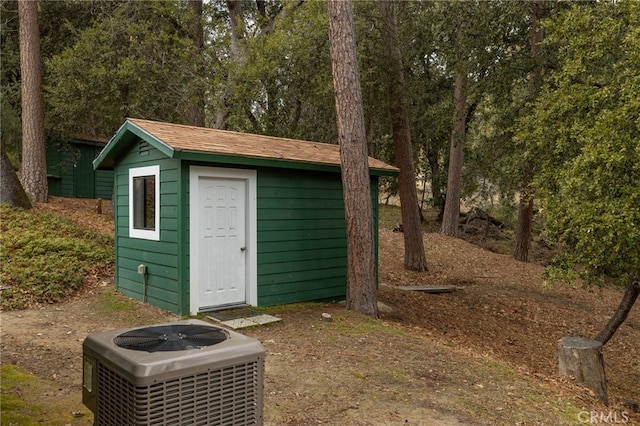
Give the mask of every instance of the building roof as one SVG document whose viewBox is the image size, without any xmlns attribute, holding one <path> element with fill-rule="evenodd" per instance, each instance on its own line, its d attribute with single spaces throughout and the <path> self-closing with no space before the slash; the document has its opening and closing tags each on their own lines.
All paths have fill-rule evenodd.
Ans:
<svg viewBox="0 0 640 426">
<path fill-rule="evenodd" d="M 283 166 L 293 168 L 318 168 L 315 166 L 325 166 L 332 169 L 341 167 L 339 145 L 236 132 L 138 119 L 128 118 L 96 159 L 93 168 L 112 168 L 119 154 L 125 150 L 129 144 L 141 139 L 146 141 L 170 157 L 194 160 L 207 160 L 221 162 L 226 160 L 236 164 L 261 165 Z M 400 170 L 370 156 L 368 162 L 371 173 L 381 175 L 396 175 Z"/>
</svg>

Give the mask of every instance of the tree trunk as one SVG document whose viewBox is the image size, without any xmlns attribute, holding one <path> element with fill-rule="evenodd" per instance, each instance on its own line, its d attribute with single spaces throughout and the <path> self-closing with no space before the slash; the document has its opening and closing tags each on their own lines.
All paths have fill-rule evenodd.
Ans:
<svg viewBox="0 0 640 426">
<path fill-rule="evenodd" d="M 418 203 L 415 172 L 408 116 L 405 106 L 405 83 L 403 72 L 402 61 L 397 30 L 397 21 L 394 0 L 381 0 L 380 4 L 383 20 L 383 37 L 388 66 L 388 85 L 390 101 L 390 112 L 395 152 L 396 164 L 400 170 L 399 179 L 399 189 L 405 253 L 404 258 L 404 267 L 410 270 L 427 271 L 427 264 L 424 249 L 423 236 L 420 215 L 420 207 Z"/>
<path fill-rule="evenodd" d="M 356 52 L 356 46 L 352 4 L 350 0 L 330 0 L 328 4 L 329 26 L 329 34 L 335 97 L 337 123 L 341 162 L 347 236 L 348 263 L 347 284 L 347 308 L 372 316 L 377 317 L 378 313 L 375 290 L 375 260 L 371 193 L 367 149 L 359 74 Z"/>
<path fill-rule="evenodd" d="M 443 185 L 440 167 L 438 150 L 433 149 L 429 149 L 427 153 L 427 157 L 431 174 L 431 189 L 433 200 L 433 204 L 438 210 L 437 220 L 442 221 L 444 211 L 445 197 L 443 190 Z"/>
<path fill-rule="evenodd" d="M 558 345 L 559 351 L 559 358 L 558 367 L 560 375 L 573 376 L 578 384 L 584 385 L 593 391 L 596 396 L 605 404 L 608 404 L 607 386 L 602 349 L 602 345 L 599 341 L 578 337 L 565 337 L 560 340 Z"/>
<path fill-rule="evenodd" d="M 467 101 L 465 91 L 465 83 L 466 77 L 463 72 L 456 72 L 455 78 L 454 99 L 455 112 L 451 140 L 448 175 L 445 204 L 441 230 L 441 234 L 452 236 L 458 236 L 458 225 L 460 210 L 460 202 L 462 183 L 462 172 L 464 157 L 464 140 L 466 129 L 466 115 Z"/>
<path fill-rule="evenodd" d="M 218 95 L 220 102 L 216 109 L 213 127 L 217 129 L 226 129 L 231 115 L 231 111 L 238 99 L 235 99 L 234 88 L 237 84 L 239 80 L 236 70 L 241 70 L 247 60 L 246 55 L 242 48 L 241 41 L 246 35 L 245 28 L 248 26 L 241 6 L 248 0 L 226 0 L 230 23 L 230 57 L 231 65 L 228 71 L 226 88 Z M 275 26 L 277 21 L 284 18 L 291 12 L 304 4 L 304 0 L 299 0 L 295 3 L 289 2 L 285 2 L 284 6 L 272 20 L 260 28 L 260 37 L 270 33 Z M 266 1 L 260 0 L 256 4 L 258 10 L 262 17 L 266 17 Z M 251 109 L 247 106 L 244 111 L 247 115 L 247 119 L 255 125 L 256 121 L 253 117 Z"/>
<path fill-rule="evenodd" d="M 517 260 L 524 261 L 524 262 L 528 261 L 531 236 L 532 232 L 533 216 L 533 198 L 527 195 L 526 192 L 521 192 L 518 208 L 518 215 L 513 253 L 513 257 Z"/>
<path fill-rule="evenodd" d="M 1 158 L 0 169 L 0 203 L 22 208 L 29 209 L 32 207 L 31 203 L 16 174 L 13 166 L 7 155 L 3 145 L 0 145 L 0 154 Z"/>
<path fill-rule="evenodd" d="M 44 122 L 44 100 L 42 90 L 42 73 L 38 16 L 38 1 L 26 0 L 18 1 L 19 23 L 22 109 L 22 164 L 20 178 L 23 187 L 30 199 L 31 203 L 47 201 L 48 194 L 46 160 L 46 152 Z"/>
<path fill-rule="evenodd" d="M 640 275 L 637 271 L 630 275 L 629 282 L 624 295 L 616 311 L 605 327 L 594 340 L 576 337 L 565 337 L 559 341 L 559 370 L 560 374 L 573 376 L 577 383 L 587 386 L 604 404 L 608 404 L 607 386 L 602 351 L 603 346 L 609 341 L 619 327 L 626 319 L 635 302 L 640 294 L 640 281 L 637 277 Z"/>
<path fill-rule="evenodd" d="M 191 36 L 194 46 L 194 52 L 193 57 L 196 77 L 194 85 L 191 89 L 190 98 L 187 114 L 189 124 L 201 127 L 205 127 L 205 94 L 200 80 L 204 75 L 204 65 L 203 61 L 204 49 L 204 39 L 202 18 L 203 8 L 202 0 L 189 0 L 188 4 L 191 11 Z"/>
<path fill-rule="evenodd" d="M 242 0 L 227 0 L 227 5 L 229 12 L 231 35 L 230 46 L 231 56 L 238 61 L 241 56 L 240 40 L 244 37 L 244 18 L 242 10 Z"/>
<path fill-rule="evenodd" d="M 240 42 L 244 35 L 244 18 L 242 10 L 242 0 L 227 0 L 226 2 L 229 14 L 231 35 L 230 44 L 230 59 L 233 64 L 233 68 L 229 72 L 227 79 L 227 84 L 223 92 L 219 95 L 220 103 L 216 112 L 214 122 L 214 128 L 219 129 L 226 129 L 232 104 L 233 88 L 236 78 L 235 69 L 240 69 L 244 60 L 244 56 L 241 50 Z"/>
<path fill-rule="evenodd" d="M 536 96 L 541 88 L 542 80 L 542 65 L 541 61 L 542 51 L 542 45 L 544 37 L 544 33 L 542 25 L 542 21 L 544 12 L 544 0 L 534 0 L 532 3 L 532 20 L 530 44 L 530 50 L 531 56 L 534 62 L 534 66 L 529 75 L 529 95 Z"/>
<path fill-rule="evenodd" d="M 519 202 L 518 215 L 513 253 L 513 257 L 517 260 L 528 262 L 533 220 L 533 195 L 530 189 L 530 183 L 533 179 L 533 171 L 529 163 L 525 167 L 523 179 L 525 183 L 520 191 L 521 197 Z M 543 11 L 543 3 L 539 0 L 535 0 L 532 4 L 532 21 L 530 43 L 530 50 L 531 56 L 534 62 L 534 66 L 529 75 L 529 94 L 531 98 L 535 97 L 539 91 L 541 86 L 541 68 L 540 59 L 542 51 L 543 31 L 541 23 Z"/>
<path fill-rule="evenodd" d="M 640 274 L 636 273 L 630 277 L 629 282 L 624 295 L 615 313 L 610 319 L 608 323 L 595 339 L 604 345 L 609 341 L 619 327 L 626 319 L 630 311 L 637 299 L 640 293 L 640 281 L 638 278 Z"/>
</svg>

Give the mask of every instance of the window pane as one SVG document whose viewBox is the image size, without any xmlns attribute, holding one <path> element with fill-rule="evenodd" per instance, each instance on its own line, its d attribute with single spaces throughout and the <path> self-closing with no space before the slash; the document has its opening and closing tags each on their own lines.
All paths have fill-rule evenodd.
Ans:
<svg viewBox="0 0 640 426">
<path fill-rule="evenodd" d="M 133 177 L 133 225 L 135 229 L 144 229 L 144 177 Z"/>
<path fill-rule="evenodd" d="M 145 229 L 155 230 L 155 176 L 144 176 L 145 184 Z"/>
<path fill-rule="evenodd" d="M 133 225 L 135 229 L 155 230 L 155 176 L 139 176 L 133 178 Z"/>
</svg>

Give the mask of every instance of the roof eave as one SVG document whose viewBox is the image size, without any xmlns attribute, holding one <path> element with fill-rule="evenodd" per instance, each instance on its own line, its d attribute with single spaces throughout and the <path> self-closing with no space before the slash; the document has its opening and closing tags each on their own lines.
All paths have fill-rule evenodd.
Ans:
<svg viewBox="0 0 640 426">
<path fill-rule="evenodd" d="M 272 167 L 305 170 L 309 170 L 340 173 L 341 169 L 340 165 L 325 163 L 298 161 L 286 159 L 267 158 L 246 156 L 237 156 L 229 154 L 210 153 L 198 151 L 184 150 L 176 150 L 173 157 L 188 161 L 197 161 L 250 166 Z M 396 176 L 400 173 L 398 169 L 386 169 L 370 167 L 369 171 L 371 175 L 382 176 Z"/>
<path fill-rule="evenodd" d="M 384 176 L 391 176 L 395 177 L 399 176 L 400 171 L 399 170 L 399 169 L 394 170 L 390 169 L 372 168 L 370 166 L 370 173 L 371 175 Z"/>
<path fill-rule="evenodd" d="M 147 142 L 167 156 L 171 158 L 176 158 L 176 150 L 162 141 L 130 121 L 126 120 L 116 133 L 107 144 L 93 162 L 93 166 L 94 170 L 101 169 L 109 169 L 114 167 L 115 161 L 129 146 L 132 140 L 141 139 Z"/>
</svg>

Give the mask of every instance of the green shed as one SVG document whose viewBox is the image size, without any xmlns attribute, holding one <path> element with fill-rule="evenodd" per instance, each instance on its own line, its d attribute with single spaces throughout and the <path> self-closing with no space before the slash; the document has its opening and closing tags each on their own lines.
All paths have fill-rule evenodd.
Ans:
<svg viewBox="0 0 640 426">
<path fill-rule="evenodd" d="M 48 191 L 49 195 L 65 197 L 84 198 L 94 198 L 111 199 L 113 190 L 113 171 L 105 169 L 94 170 L 92 163 L 107 143 L 107 141 L 81 137 L 76 137 L 63 143 L 52 141 L 47 143 L 46 152 Z"/>
<path fill-rule="evenodd" d="M 243 305 L 264 306 L 302 301 L 343 298 L 346 293 L 347 249 L 345 220 L 338 145 L 318 143 L 129 118 L 93 162 L 94 169 L 114 169 L 116 287 L 124 294 L 181 315 Z M 399 169 L 369 157 L 374 220 L 377 225 L 378 179 L 384 175 L 397 175 Z"/>
</svg>

